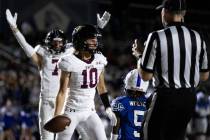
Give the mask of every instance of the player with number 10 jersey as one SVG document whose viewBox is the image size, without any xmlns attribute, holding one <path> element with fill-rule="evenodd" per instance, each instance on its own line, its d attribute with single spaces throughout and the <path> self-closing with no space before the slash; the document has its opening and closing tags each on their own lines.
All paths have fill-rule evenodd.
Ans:
<svg viewBox="0 0 210 140">
<path fill-rule="evenodd" d="M 59 63 L 59 67 L 61 70 L 71 72 L 70 83 L 70 91 L 69 96 L 66 103 L 66 106 L 77 110 L 87 110 L 91 109 L 95 110 L 94 99 L 96 90 L 94 89 L 97 85 L 99 78 L 100 75 L 107 63 L 107 61 L 105 57 L 100 53 L 95 53 L 93 59 L 88 62 L 86 62 L 80 59 L 76 56 L 74 55 L 70 55 L 62 58 L 60 62 Z"/>
</svg>

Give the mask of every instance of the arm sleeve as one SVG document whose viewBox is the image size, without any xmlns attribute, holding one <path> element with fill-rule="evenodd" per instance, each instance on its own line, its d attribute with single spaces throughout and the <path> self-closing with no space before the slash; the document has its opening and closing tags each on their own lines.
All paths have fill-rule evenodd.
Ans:
<svg viewBox="0 0 210 140">
<path fill-rule="evenodd" d="M 62 71 L 71 72 L 72 71 L 71 66 L 71 64 L 66 57 L 62 57 L 64 58 L 60 58 L 58 62 L 58 69 L 59 67 Z"/>
<path fill-rule="evenodd" d="M 41 45 L 37 45 L 34 50 L 35 50 L 35 52 L 41 56 L 44 56 L 45 50 Z"/>
<path fill-rule="evenodd" d="M 27 42 L 24 37 L 20 31 L 15 32 L 13 33 L 18 42 L 28 57 L 31 57 L 35 52 L 34 48 L 29 44 Z"/>
<path fill-rule="evenodd" d="M 107 58 L 103 56 L 102 63 L 103 61 L 104 66 L 106 66 L 108 62 L 107 63 Z"/>
<path fill-rule="evenodd" d="M 99 59 L 101 64 L 104 64 L 102 65 L 106 66 L 108 62 L 107 63 L 107 58 L 101 53 L 96 55 L 97 59 Z"/>
<path fill-rule="evenodd" d="M 150 33 L 148 37 L 145 46 L 146 44 L 145 49 L 142 56 L 141 62 L 140 64 L 142 69 L 145 71 L 153 73 L 156 57 L 156 51 L 157 43 L 156 39 L 157 37 L 157 33 L 156 32 Z"/>
</svg>

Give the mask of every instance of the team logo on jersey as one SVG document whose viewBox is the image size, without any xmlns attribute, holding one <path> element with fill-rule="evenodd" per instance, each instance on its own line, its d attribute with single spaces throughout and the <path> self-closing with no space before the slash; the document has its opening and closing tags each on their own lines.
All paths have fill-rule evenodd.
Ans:
<svg viewBox="0 0 210 140">
<path fill-rule="evenodd" d="M 125 109 L 122 103 L 117 103 L 113 105 L 112 108 L 113 111 L 121 111 Z"/>
</svg>

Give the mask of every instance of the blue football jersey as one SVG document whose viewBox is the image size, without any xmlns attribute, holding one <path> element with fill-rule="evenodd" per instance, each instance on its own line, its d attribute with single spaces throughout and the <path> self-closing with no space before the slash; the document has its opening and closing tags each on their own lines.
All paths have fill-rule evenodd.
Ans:
<svg viewBox="0 0 210 140">
<path fill-rule="evenodd" d="M 121 96 L 123 97 L 119 97 L 112 101 L 112 108 L 115 113 L 117 113 L 120 118 L 120 126 L 118 134 L 119 135 L 118 140 L 139 140 L 141 136 L 140 135 L 140 130 L 142 126 L 143 118 L 144 114 L 146 110 L 146 99 L 148 99 L 144 96 L 138 97 L 140 98 L 134 98 L 127 96 Z"/>
</svg>

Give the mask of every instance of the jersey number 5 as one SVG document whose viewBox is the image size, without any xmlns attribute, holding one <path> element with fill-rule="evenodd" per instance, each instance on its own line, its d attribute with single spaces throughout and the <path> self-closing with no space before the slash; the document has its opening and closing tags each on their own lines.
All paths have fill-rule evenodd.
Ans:
<svg viewBox="0 0 210 140">
<path fill-rule="evenodd" d="M 83 76 L 83 85 L 82 83 L 81 88 L 88 88 L 88 87 L 92 88 L 96 86 L 97 82 L 97 76 L 98 78 L 97 69 L 96 68 L 92 68 L 89 70 L 83 70 L 82 74 Z"/>
<path fill-rule="evenodd" d="M 134 122 L 135 126 L 141 126 L 142 122 L 138 121 L 139 116 L 143 116 L 144 115 L 144 111 L 136 110 L 134 110 Z M 134 131 L 133 135 L 134 133 L 134 137 L 140 137 L 140 133 L 136 131 Z"/>
</svg>

